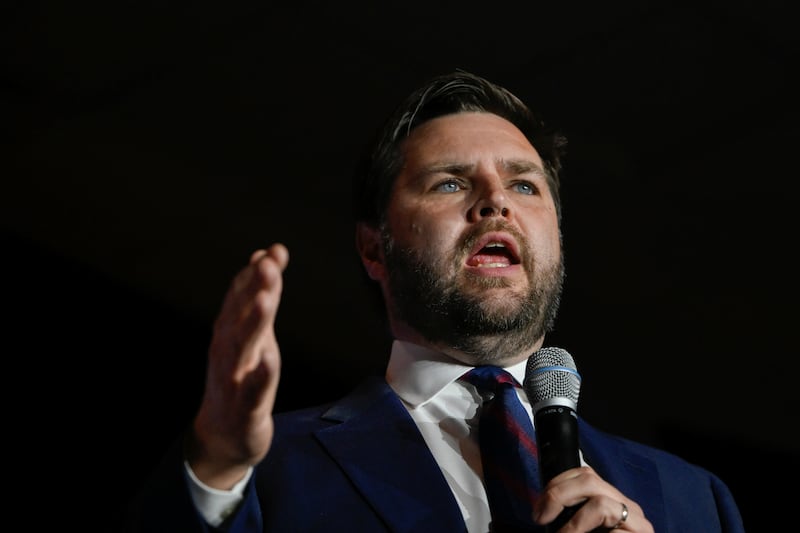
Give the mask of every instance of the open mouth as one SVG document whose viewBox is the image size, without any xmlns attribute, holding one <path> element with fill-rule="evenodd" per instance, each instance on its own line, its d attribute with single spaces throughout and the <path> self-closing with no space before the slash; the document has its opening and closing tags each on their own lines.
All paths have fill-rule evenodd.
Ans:
<svg viewBox="0 0 800 533">
<path fill-rule="evenodd" d="M 480 268 L 503 268 L 519 264 L 520 260 L 517 250 L 515 242 L 506 235 L 497 233 L 484 235 L 476 244 L 466 262 L 468 266 Z"/>
</svg>

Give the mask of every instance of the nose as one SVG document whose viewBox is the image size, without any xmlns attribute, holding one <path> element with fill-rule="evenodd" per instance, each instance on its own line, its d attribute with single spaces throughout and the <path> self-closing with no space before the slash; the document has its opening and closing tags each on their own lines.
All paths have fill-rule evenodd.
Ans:
<svg viewBox="0 0 800 533">
<path fill-rule="evenodd" d="M 504 190 L 500 187 L 493 186 L 485 189 L 470 210 L 468 216 L 471 222 L 477 222 L 485 218 L 498 217 L 496 216 L 506 217 L 510 216 L 510 212 L 508 199 Z"/>
<path fill-rule="evenodd" d="M 480 209 L 479 214 L 482 217 L 488 217 L 495 216 L 498 212 L 494 207 L 490 206 L 485 206 Z M 504 217 L 508 215 L 508 208 L 504 207 L 500 207 L 499 214 Z"/>
</svg>

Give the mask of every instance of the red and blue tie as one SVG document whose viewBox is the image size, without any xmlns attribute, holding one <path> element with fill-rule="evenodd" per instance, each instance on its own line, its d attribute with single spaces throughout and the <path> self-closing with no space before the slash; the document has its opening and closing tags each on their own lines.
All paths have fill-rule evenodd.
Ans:
<svg viewBox="0 0 800 533">
<path fill-rule="evenodd" d="M 479 440 L 484 479 L 492 520 L 490 532 L 518 532 L 545 531 L 542 527 L 534 523 L 532 517 L 533 505 L 541 489 L 534 432 L 530 417 L 520 402 L 516 391 L 517 383 L 511 375 L 501 368 L 493 366 L 478 366 L 462 377 L 482 390 L 493 394 L 483 405 L 480 411 L 479 428 Z"/>
</svg>

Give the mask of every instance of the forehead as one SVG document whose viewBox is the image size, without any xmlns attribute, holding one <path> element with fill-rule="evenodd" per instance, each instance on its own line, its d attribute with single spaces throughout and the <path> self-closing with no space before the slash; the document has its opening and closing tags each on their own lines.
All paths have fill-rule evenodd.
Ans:
<svg viewBox="0 0 800 533">
<path fill-rule="evenodd" d="M 538 153 L 521 131 L 509 121 L 497 115 L 481 112 L 464 112 L 435 118 L 424 123 L 414 129 L 404 141 L 402 147 L 407 160 L 419 160 L 423 161 L 441 158 L 455 159 L 466 161 L 489 156 L 493 158 L 529 158 L 541 167 L 542 161 Z"/>
</svg>

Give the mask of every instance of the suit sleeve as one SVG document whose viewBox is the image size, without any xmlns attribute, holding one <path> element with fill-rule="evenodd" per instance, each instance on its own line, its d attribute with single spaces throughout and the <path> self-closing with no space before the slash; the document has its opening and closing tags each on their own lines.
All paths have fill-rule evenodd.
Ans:
<svg viewBox="0 0 800 533">
<path fill-rule="evenodd" d="M 188 475 L 184 466 L 182 439 L 178 439 L 170 448 L 159 464 L 145 480 L 130 502 L 122 529 L 122 533 L 173 533 L 177 531 L 189 533 L 250 533 L 263 530 L 261 514 L 255 489 L 254 476 L 251 476 L 244 493 L 244 498 L 237 510 L 220 526 L 216 528 L 207 523 L 195 506 L 190 493 Z"/>
</svg>

